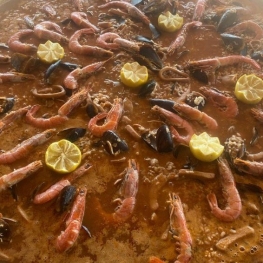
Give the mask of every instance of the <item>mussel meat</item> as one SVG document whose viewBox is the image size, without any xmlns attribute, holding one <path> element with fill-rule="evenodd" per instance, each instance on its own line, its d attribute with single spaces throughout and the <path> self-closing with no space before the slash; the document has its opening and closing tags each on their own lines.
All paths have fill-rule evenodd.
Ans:
<svg viewBox="0 0 263 263">
<path fill-rule="evenodd" d="M 19 53 L 14 53 L 11 57 L 11 64 L 17 72 L 24 73 L 28 73 L 32 72 L 35 68 L 37 64 L 38 60 L 35 58 L 31 56 Z"/>
<path fill-rule="evenodd" d="M 59 135 L 61 135 L 67 140 L 71 142 L 74 142 L 79 139 L 79 138 L 84 136 L 86 132 L 86 129 L 84 128 L 70 128 L 63 130 L 59 132 Z"/>
<path fill-rule="evenodd" d="M 143 85 L 141 87 L 138 94 L 141 97 L 143 97 L 147 95 L 152 93 L 155 88 L 157 84 L 158 83 L 154 80 L 149 80 L 151 81 L 148 81 Z"/>
<path fill-rule="evenodd" d="M 15 101 L 15 99 L 13 98 L 0 97 L 0 114 L 5 113 L 6 113 L 12 109 L 14 105 Z"/>
<path fill-rule="evenodd" d="M 232 50 L 236 51 L 241 50 L 244 46 L 244 42 L 243 38 L 235 35 L 226 33 L 222 33 L 221 36 L 223 41 L 226 46 L 230 46 L 232 49 Z"/>
<path fill-rule="evenodd" d="M 229 27 L 233 26 L 238 20 L 237 10 L 234 8 L 230 9 L 228 9 L 221 17 L 217 27 L 217 31 L 221 33 L 225 32 L 225 30 Z"/>
<path fill-rule="evenodd" d="M 72 185 L 68 185 L 63 188 L 57 200 L 57 206 L 56 210 L 59 212 L 63 212 L 67 209 L 74 199 L 76 195 L 77 191 L 76 187 Z"/>
<path fill-rule="evenodd" d="M 11 232 L 9 224 L 4 220 L 5 219 L 0 218 L 0 243 L 6 242 L 10 242 L 11 238 Z"/>
<path fill-rule="evenodd" d="M 190 93 L 186 96 L 186 98 L 185 102 L 190 106 L 199 109 L 197 110 L 202 110 L 205 105 L 206 99 L 204 95 L 198 92 L 194 91 Z"/>
<path fill-rule="evenodd" d="M 160 152 L 171 152 L 173 149 L 173 141 L 171 133 L 167 125 L 162 125 L 162 126 L 158 128 L 156 135 L 156 143 L 157 151 Z"/>
<path fill-rule="evenodd" d="M 107 131 L 103 133 L 102 140 L 101 140 L 106 151 L 108 153 L 112 155 L 117 155 L 121 152 L 125 152 L 129 150 L 129 148 L 126 142 L 119 137 L 114 131 L 110 130 Z"/>
</svg>

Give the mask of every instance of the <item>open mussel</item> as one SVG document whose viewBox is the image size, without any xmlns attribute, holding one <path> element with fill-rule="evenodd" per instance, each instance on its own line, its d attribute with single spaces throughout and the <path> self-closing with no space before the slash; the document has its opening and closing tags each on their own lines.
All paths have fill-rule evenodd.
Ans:
<svg viewBox="0 0 263 263">
<path fill-rule="evenodd" d="M 197 110 L 202 110 L 204 108 L 206 101 L 206 99 L 204 95 L 198 92 L 194 91 L 187 94 L 185 102 L 186 103 L 190 106 L 199 109 Z"/>
<path fill-rule="evenodd" d="M 84 136 L 86 132 L 86 129 L 84 128 L 70 128 L 63 130 L 59 132 L 59 135 L 63 136 L 65 139 L 71 142 L 74 142 L 78 140 L 79 138 Z"/>
<path fill-rule="evenodd" d="M 187 68 L 189 71 L 191 76 L 197 80 L 205 84 L 208 84 L 209 79 L 207 73 L 203 70 L 199 68 L 195 68 L 195 67 L 190 66 Z"/>
<path fill-rule="evenodd" d="M 231 47 L 232 50 L 237 51 L 241 50 L 244 46 L 244 42 L 243 38 L 235 35 L 226 33 L 222 33 L 221 36 L 224 43 L 227 47 Z"/>
<path fill-rule="evenodd" d="M 169 2 L 168 0 L 152 0 L 154 1 L 150 1 L 149 3 L 144 6 L 143 11 L 146 14 L 159 14 L 165 10 Z"/>
<path fill-rule="evenodd" d="M 12 109 L 14 105 L 15 101 L 15 99 L 13 98 L 0 97 L 0 114 L 5 113 L 6 113 Z"/>
<path fill-rule="evenodd" d="M 263 61 L 263 51 L 257 51 L 253 53 L 252 52 L 251 57 L 252 59 L 257 60 Z"/>
<path fill-rule="evenodd" d="M 232 26 L 237 23 L 238 20 L 237 9 L 233 8 L 232 9 L 228 9 L 221 17 L 218 24 L 217 29 L 218 32 L 223 33 L 227 28 Z"/>
<path fill-rule="evenodd" d="M 141 86 L 139 91 L 138 94 L 141 97 L 145 97 L 147 95 L 152 93 L 155 88 L 158 84 L 157 83 L 155 80 L 151 80 L 147 81 L 144 85 Z"/>
<path fill-rule="evenodd" d="M 161 107 L 172 112 L 176 113 L 177 112 L 173 109 L 174 103 L 174 101 L 165 99 L 151 99 L 149 100 L 152 106 L 155 106 L 156 105 Z"/>
<path fill-rule="evenodd" d="M 37 64 L 38 60 L 35 58 L 31 56 L 19 53 L 14 53 L 11 57 L 11 64 L 17 72 L 24 73 L 28 73 L 32 72 L 35 68 Z"/>
<path fill-rule="evenodd" d="M 9 224 L 4 219 L 0 217 L 0 243 L 6 242 L 10 242 L 11 238 L 11 232 Z M 1 213 L 0 215 L 1 217 Z"/>
<path fill-rule="evenodd" d="M 66 210 L 73 201 L 77 193 L 77 191 L 76 187 L 72 185 L 67 185 L 69 186 L 65 186 L 60 193 L 60 194 L 57 200 L 57 205 L 56 209 L 57 211 L 62 213 L 62 212 L 66 211 Z"/>
<path fill-rule="evenodd" d="M 129 150 L 129 148 L 126 142 L 119 137 L 114 131 L 110 130 L 109 130 L 105 132 L 104 132 L 101 140 L 106 151 L 108 153 L 112 155 L 117 155 L 121 152 L 125 152 Z"/>
<path fill-rule="evenodd" d="M 149 60 L 153 64 L 158 68 L 161 69 L 163 67 L 163 63 L 161 59 L 157 53 L 151 45 L 146 44 L 142 46 L 141 45 L 139 52 L 140 55 L 143 56 Z"/>
</svg>

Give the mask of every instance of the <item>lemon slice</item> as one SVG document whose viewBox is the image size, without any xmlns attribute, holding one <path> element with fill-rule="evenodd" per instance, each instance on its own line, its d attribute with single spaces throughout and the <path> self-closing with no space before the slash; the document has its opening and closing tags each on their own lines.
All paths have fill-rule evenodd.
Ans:
<svg viewBox="0 0 263 263">
<path fill-rule="evenodd" d="M 59 173 L 68 173 L 74 171 L 79 165 L 81 161 L 81 152 L 79 148 L 74 144 L 67 140 L 63 139 L 59 141 L 51 144 L 50 144 L 45 154 L 45 161 L 46 165 L 55 171 Z"/>
<path fill-rule="evenodd" d="M 248 75 L 244 74 L 237 80 L 235 88 L 235 95 L 237 99 L 245 103 L 250 104 L 254 104 L 258 103 L 262 100 L 263 96 L 263 80 L 255 75 L 253 74 Z"/>
<path fill-rule="evenodd" d="M 221 145 L 218 137 L 212 137 L 205 132 L 204 132 L 199 135 L 194 134 L 191 138 L 190 141 L 189 146 L 192 153 L 197 159 L 205 162 L 209 162 L 213 161 L 219 157 L 222 153 L 225 147 Z"/>
<path fill-rule="evenodd" d="M 50 64 L 59 60 L 60 58 L 61 60 L 64 56 L 64 50 L 62 46 L 58 43 L 54 43 L 49 40 L 44 44 L 41 44 L 38 46 L 37 55 L 40 59 L 42 61 Z"/>
<path fill-rule="evenodd" d="M 146 83 L 148 79 L 148 71 L 146 67 L 145 66 L 141 66 L 138 62 L 135 62 L 131 63 L 127 63 L 122 67 L 120 75 L 121 81 L 123 83 L 129 87 L 135 88 L 140 86 Z"/>
<path fill-rule="evenodd" d="M 178 30 L 182 27 L 183 23 L 183 17 L 179 16 L 178 14 L 174 15 L 172 14 L 168 11 L 167 11 L 164 13 L 159 15 L 158 20 L 158 27 L 167 32 L 174 32 Z"/>
</svg>

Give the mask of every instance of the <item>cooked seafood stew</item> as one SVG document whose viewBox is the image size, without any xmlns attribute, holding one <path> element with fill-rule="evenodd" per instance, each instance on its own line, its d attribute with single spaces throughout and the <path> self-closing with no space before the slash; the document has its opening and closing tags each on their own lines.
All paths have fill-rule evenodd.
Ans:
<svg viewBox="0 0 263 263">
<path fill-rule="evenodd" d="M 258 76 L 257 81 L 262 81 L 263 27 L 262 2 L 249 0 L 235 1 L 207 0 L 101 1 L 103 0 L 3 1 L 0 13 L 0 94 L 1 100 L 0 141 L 0 262 L 98 262 L 133 262 L 200 262 L 263 262 L 263 146 L 262 130 L 263 114 L 261 97 L 253 104 L 242 102 L 235 91 L 239 78 L 245 74 Z M 77 146 L 81 153 L 81 162 L 73 172 L 61 174 L 46 164 L 48 146 L 63 139 L 69 140 Z M 224 149 L 211 161 L 207 162 L 195 155 L 190 145 L 194 134 L 198 136 L 204 132 L 219 140 Z M 134 88 L 129 81 L 124 83 L 123 66 L 133 61 L 147 69 L 145 75 L 134 72 L 136 78 L 149 77 Z M 64 50 L 55 60 L 47 63 L 38 54 L 40 44 L 48 42 L 59 43 Z M 180 17 L 181 25 L 173 32 L 166 32 L 158 19 L 161 14 Z"/>
</svg>

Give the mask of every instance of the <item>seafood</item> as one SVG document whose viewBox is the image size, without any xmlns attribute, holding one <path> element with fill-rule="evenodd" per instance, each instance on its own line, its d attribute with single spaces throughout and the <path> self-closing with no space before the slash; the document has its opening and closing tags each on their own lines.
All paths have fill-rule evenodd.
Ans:
<svg viewBox="0 0 263 263">
<path fill-rule="evenodd" d="M 194 131 L 191 125 L 185 120 L 178 115 L 165 109 L 155 105 L 151 110 L 158 113 L 166 119 L 170 126 L 169 127 L 175 141 L 182 144 L 189 145 L 189 142 L 191 138 L 194 133 Z M 179 135 L 179 134 L 175 128 L 172 126 L 175 126 L 186 131 L 186 135 L 185 136 Z"/>
<path fill-rule="evenodd" d="M 138 96 L 144 97 L 149 94 L 151 94 L 158 85 L 158 83 L 154 80 L 150 80 L 148 81 L 140 87 L 140 89 L 138 93 Z"/>
<path fill-rule="evenodd" d="M 45 129 L 52 128 L 56 126 L 60 125 L 66 122 L 69 119 L 64 115 L 56 115 L 49 118 L 45 118 L 41 117 L 38 118 L 34 117 L 35 113 L 39 110 L 41 106 L 39 105 L 34 105 L 27 111 L 26 116 L 26 122 L 35 127 Z"/>
<path fill-rule="evenodd" d="M 65 139 L 71 141 L 69 142 L 74 142 L 78 140 L 79 138 L 84 136 L 86 132 L 86 129 L 84 128 L 69 128 L 64 130 L 63 130 L 59 132 L 59 135 L 62 135 Z"/>
<path fill-rule="evenodd" d="M 198 0 L 196 4 L 192 20 L 195 21 L 200 21 L 202 18 L 204 14 L 206 6 L 208 0 Z"/>
<path fill-rule="evenodd" d="M 237 22 L 238 18 L 237 15 L 237 11 L 239 11 L 235 8 L 230 8 L 232 9 L 228 9 L 221 17 L 218 23 L 217 30 L 218 32 L 222 33 L 229 27 L 230 27 Z"/>
<path fill-rule="evenodd" d="M 11 230 L 9 225 L 3 217 L 1 213 L 0 214 L 0 243 L 6 242 L 10 242 L 11 240 Z"/>
<path fill-rule="evenodd" d="M 29 29 L 33 29 L 35 25 L 33 19 L 28 16 L 24 16 L 24 21 L 26 25 Z"/>
<path fill-rule="evenodd" d="M 5 113 L 6 113 L 12 109 L 15 103 L 15 99 L 13 98 L 0 97 L 0 114 Z M 0 122 L 1 124 L 1 119 Z"/>
<path fill-rule="evenodd" d="M 257 108 L 253 108 L 252 107 L 251 112 L 254 118 L 260 122 L 261 123 L 263 123 L 263 111 Z"/>
<path fill-rule="evenodd" d="M 155 39 L 159 37 L 160 35 L 156 28 L 154 26 L 146 15 L 136 7 L 133 5 L 127 2 L 117 1 L 113 1 L 97 7 L 100 9 L 109 8 L 119 8 L 123 9 L 132 17 L 140 21 L 149 26 L 150 29 L 153 35 L 154 40 Z"/>
<path fill-rule="evenodd" d="M 20 118 L 25 115 L 30 108 L 30 106 L 26 106 L 26 107 L 18 109 L 19 110 L 13 111 L 12 111 L 0 120 L 0 133 L 6 128 L 7 128 L 9 124 L 10 124 L 17 119 Z"/>
<path fill-rule="evenodd" d="M 115 130 L 122 116 L 123 110 L 122 99 L 118 98 L 116 98 L 112 107 L 108 113 L 106 112 L 100 113 L 95 116 L 96 117 L 91 118 L 88 124 L 88 128 L 90 131 L 94 136 L 101 137 L 105 131 L 110 130 Z M 104 124 L 100 125 L 96 124 L 101 120 L 103 119 L 106 118 Z"/>
<path fill-rule="evenodd" d="M 7 82 L 23 82 L 29 80 L 35 80 L 36 78 L 35 76 L 31 74 L 27 74 L 15 72 L 8 72 L 4 73 L 0 73 L 0 84 Z"/>
<path fill-rule="evenodd" d="M 191 22 L 185 23 L 181 29 L 180 30 L 177 36 L 174 41 L 172 41 L 167 50 L 168 54 L 168 55 L 172 55 L 178 49 L 183 46 L 186 40 L 187 35 L 189 30 L 192 28 L 196 27 L 200 27 L 202 24 L 201 22 L 197 21 L 193 21 Z"/>
<path fill-rule="evenodd" d="M 85 211 L 86 199 L 87 189 L 85 188 L 81 188 L 83 189 L 80 189 L 78 194 L 74 202 L 70 213 L 68 218 L 66 222 L 66 227 L 65 231 L 61 231 L 61 234 L 57 237 L 55 246 L 59 252 L 64 252 L 71 248 L 73 246 L 77 239 L 81 228 L 84 215 Z"/>
<path fill-rule="evenodd" d="M 120 38 L 115 38 L 113 41 L 113 43 L 117 44 L 118 46 L 127 51 L 131 52 L 135 52 L 135 53 L 139 52 L 140 48 L 139 44 L 135 43 L 137 42 L 132 41 L 122 38 L 118 37 Z"/>
<path fill-rule="evenodd" d="M 242 209 L 242 205 L 240 196 L 236 187 L 233 175 L 232 174 L 231 170 L 226 160 L 227 159 L 219 158 L 218 160 L 218 164 L 221 182 L 223 190 L 223 195 L 226 201 L 226 206 L 224 210 L 220 209 L 218 206 L 216 195 L 213 193 L 208 194 L 207 197 L 209 205 L 213 214 L 219 219 L 226 222 L 231 222 L 238 218 L 241 213 Z M 235 159 L 234 162 L 235 164 Z"/>
<path fill-rule="evenodd" d="M 186 118 L 190 120 L 194 120 L 205 126 L 205 127 L 209 129 L 214 130 L 218 128 L 218 125 L 216 120 L 205 113 L 197 109 L 192 107 L 185 103 L 176 103 L 175 101 L 173 108 Z"/>
<path fill-rule="evenodd" d="M 54 8 L 49 4 L 44 4 L 42 7 L 42 9 L 46 15 L 47 17 L 52 18 L 56 16 L 56 12 Z"/>
<path fill-rule="evenodd" d="M 263 28 L 253 21 L 251 20 L 246 20 L 248 21 L 244 21 L 233 26 L 227 30 L 230 33 L 240 33 L 240 34 L 246 31 L 252 31 L 254 34 L 253 40 L 259 40 L 263 39 Z"/>
<path fill-rule="evenodd" d="M 89 89 L 88 87 L 84 87 L 86 88 L 80 90 L 71 96 L 69 100 L 61 106 L 58 110 L 58 114 L 61 116 L 66 116 L 70 114 L 74 108 L 78 107 L 78 106 L 86 100 L 89 96 Z"/>
<path fill-rule="evenodd" d="M 7 55 L 1 55 L 0 53 L 0 64 L 9 63 L 11 62 L 11 57 Z"/>
<path fill-rule="evenodd" d="M 234 164 L 237 169 L 241 172 L 242 172 L 253 175 L 254 176 L 262 176 L 263 174 L 263 162 L 252 161 L 244 160 L 239 158 L 235 158 L 237 159 L 234 159 Z"/>
<path fill-rule="evenodd" d="M 144 5 L 143 10 L 144 13 L 147 14 L 154 14 L 158 13 L 159 14 L 167 8 L 169 2 L 170 6 L 171 5 L 170 1 L 166 0 L 157 0 L 159 1 L 154 0 Z"/>
<path fill-rule="evenodd" d="M 19 31 L 12 36 L 10 38 L 8 41 L 8 45 L 11 50 L 16 52 L 23 53 L 36 52 L 37 48 L 35 45 L 21 42 L 21 39 L 33 34 L 34 32 L 33 30 L 29 29 L 25 29 Z"/>
<path fill-rule="evenodd" d="M 96 62 L 88 65 L 82 68 L 79 68 L 79 67 L 69 73 L 64 80 L 64 84 L 66 88 L 71 89 L 77 89 L 78 87 L 78 80 L 89 76 L 99 71 L 102 67 L 108 60 L 104 61 L 98 62 Z"/>
<path fill-rule="evenodd" d="M 62 35 L 62 31 L 60 26 L 57 24 L 53 22 L 49 21 L 43 21 L 36 25 L 35 24 L 34 31 L 35 35 L 39 38 L 42 39 L 51 40 L 49 41 L 64 43 L 68 43 L 68 38 Z"/>
<path fill-rule="evenodd" d="M 11 57 L 11 64 L 17 72 L 26 73 L 28 73 L 32 71 L 36 67 L 38 60 L 32 56 L 27 55 L 20 53 L 13 53 Z"/>
<path fill-rule="evenodd" d="M 78 11 L 82 11 L 83 10 L 84 0 L 72 0 L 74 6 Z"/>
<path fill-rule="evenodd" d="M 76 24 L 80 27 L 85 28 L 89 28 L 93 29 L 94 32 L 98 32 L 100 31 L 99 28 L 98 28 L 89 21 L 87 17 L 87 14 L 83 12 L 72 12 L 71 14 L 71 18 L 75 24 Z"/>
<path fill-rule="evenodd" d="M 67 185 L 69 186 L 65 186 L 60 193 L 59 197 L 58 198 L 58 207 L 57 211 L 60 212 L 64 212 L 68 207 L 74 199 L 76 194 L 77 194 L 77 190 L 75 186 L 71 185 Z"/>
<path fill-rule="evenodd" d="M 35 97 L 42 98 L 59 98 L 65 95 L 66 93 L 65 89 L 60 85 L 52 85 L 51 87 L 47 88 L 45 88 L 37 90 L 36 88 L 32 89 L 32 93 Z"/>
<path fill-rule="evenodd" d="M 69 185 L 78 178 L 87 172 L 92 166 L 88 163 L 84 163 L 84 164 L 71 173 L 67 175 L 59 181 L 53 185 L 51 186 L 43 192 L 34 196 L 33 203 L 36 204 L 42 204 L 48 202 L 53 199 L 59 195 L 63 188 Z"/>
<path fill-rule="evenodd" d="M 201 86 L 200 90 L 206 97 L 208 101 L 212 103 L 213 107 L 214 106 L 226 116 L 226 117 L 233 118 L 238 115 L 239 111 L 237 103 L 235 99 L 226 92 L 221 91 L 214 88 L 202 87 Z"/>
<path fill-rule="evenodd" d="M 244 46 L 244 39 L 241 37 L 227 33 L 223 33 L 221 34 L 220 34 L 224 43 L 228 48 L 228 46 L 230 47 L 235 51 L 237 51 L 243 48 Z"/>
<path fill-rule="evenodd" d="M 79 39 L 82 35 L 87 34 L 94 34 L 94 33 L 93 29 L 89 28 L 85 28 L 77 31 L 72 35 L 69 41 L 69 49 L 73 52 L 77 54 L 97 56 L 99 57 L 104 56 L 112 56 L 113 53 L 112 52 L 96 46 L 86 45 L 82 45 L 79 43 Z"/>
<path fill-rule="evenodd" d="M 49 79 L 52 73 L 58 68 L 61 63 L 61 59 L 53 63 L 49 66 L 45 72 L 44 77 L 45 83 L 50 84 L 50 80 Z"/>
<path fill-rule="evenodd" d="M 189 67 L 200 68 L 206 70 L 215 70 L 220 67 L 223 66 L 227 66 L 235 64 L 244 63 L 250 64 L 254 69 L 259 70 L 261 69 L 261 67 L 257 62 L 252 59 L 251 58 L 240 55 L 231 55 L 229 56 L 223 57 L 219 57 L 201 60 L 195 61 L 190 61 L 188 64 Z"/>
<path fill-rule="evenodd" d="M 4 190 L 16 184 L 27 177 L 39 170 L 43 165 L 41 161 L 39 160 L 31 163 L 24 167 L 20 168 L 19 168 L 8 174 L 4 175 L 0 177 L 0 191 Z"/>
<path fill-rule="evenodd" d="M 30 154 L 31 154 L 32 151 L 36 146 L 44 144 L 47 141 L 54 135 L 56 130 L 54 129 L 48 129 L 50 130 L 45 130 L 44 132 L 37 134 L 33 136 L 19 144 L 17 146 L 10 150 L 1 154 L 0 155 L 0 164 L 7 164 L 15 162 L 15 161 L 25 157 Z"/>
<path fill-rule="evenodd" d="M 161 69 L 160 69 L 159 73 L 159 77 L 163 80 L 168 81 L 176 81 L 189 82 L 190 79 L 189 78 L 188 74 L 180 70 L 175 67 L 167 66 L 166 66 Z M 179 77 L 175 76 L 176 74 L 182 77 Z"/>
<path fill-rule="evenodd" d="M 112 32 L 106 32 L 106 33 L 99 35 L 99 36 L 96 40 L 97 45 L 101 47 L 106 49 L 117 50 L 120 48 L 120 45 L 112 41 L 116 39 L 121 37 L 117 34 Z"/>
</svg>

